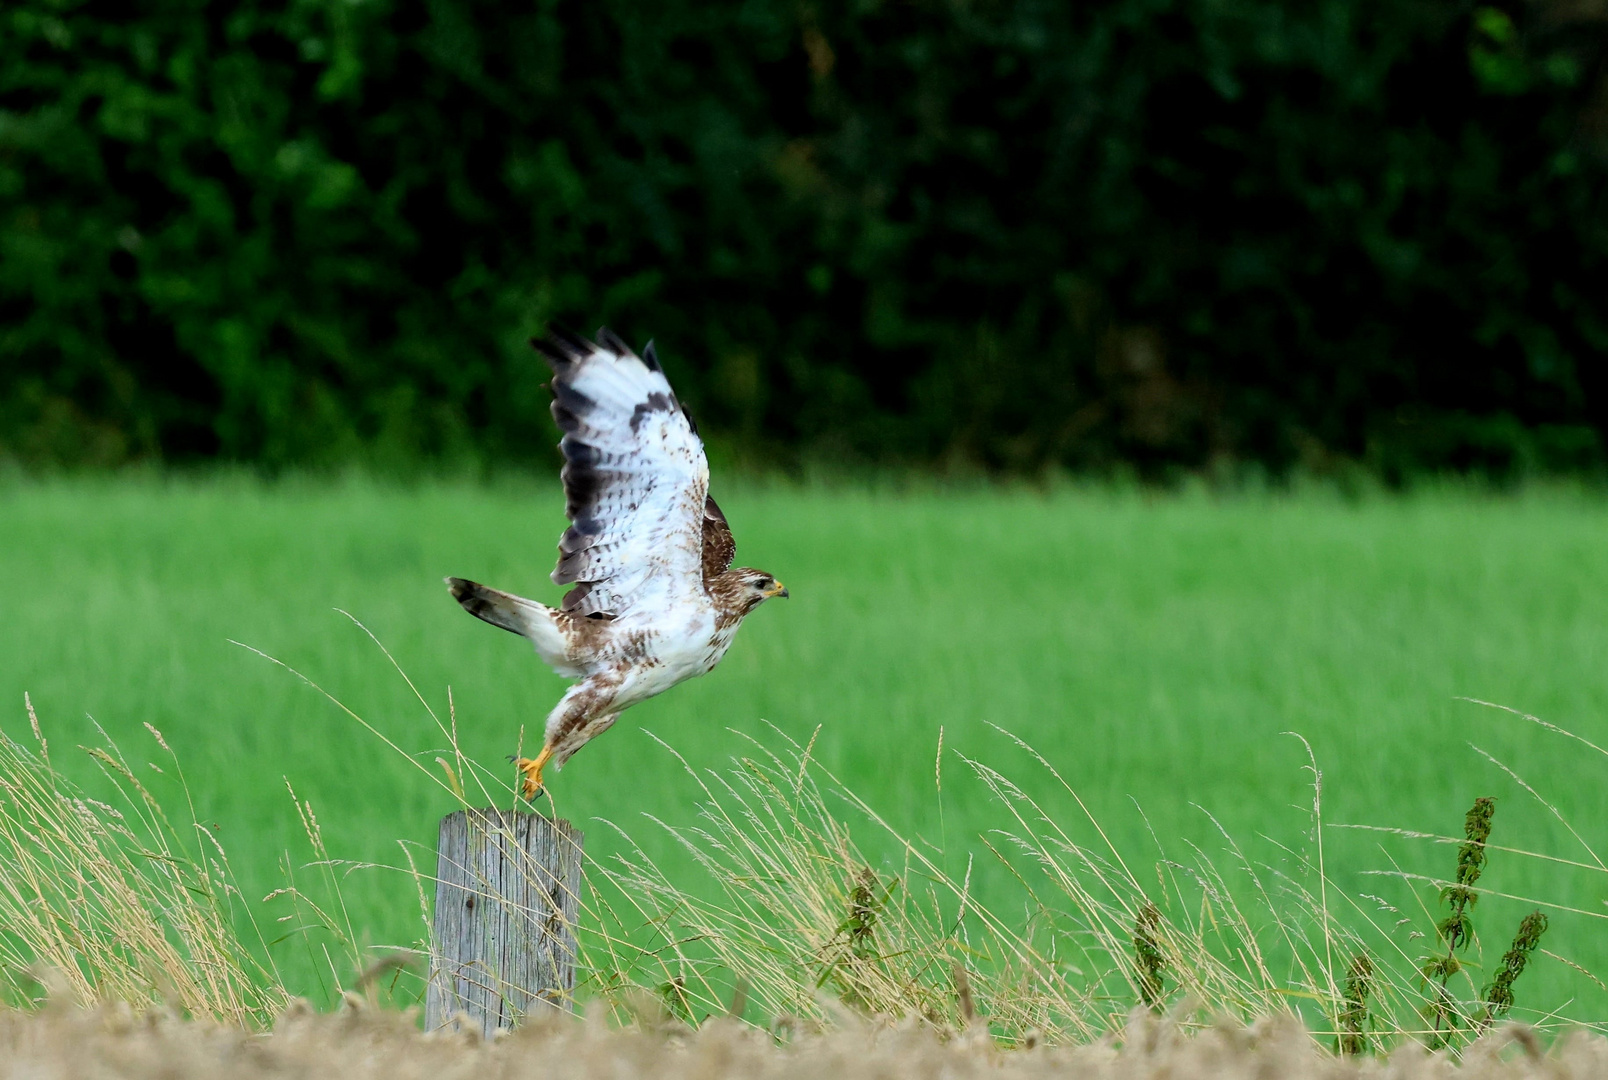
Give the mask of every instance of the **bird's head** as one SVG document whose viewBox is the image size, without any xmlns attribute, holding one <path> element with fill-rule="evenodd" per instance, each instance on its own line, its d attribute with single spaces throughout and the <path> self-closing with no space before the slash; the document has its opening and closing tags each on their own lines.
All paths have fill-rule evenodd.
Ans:
<svg viewBox="0 0 1608 1080">
<path fill-rule="evenodd" d="M 734 586 L 731 591 L 739 610 L 746 614 L 770 598 L 779 597 L 786 598 L 790 595 L 788 589 L 767 572 L 751 568 L 741 567 L 728 572 Z"/>
</svg>

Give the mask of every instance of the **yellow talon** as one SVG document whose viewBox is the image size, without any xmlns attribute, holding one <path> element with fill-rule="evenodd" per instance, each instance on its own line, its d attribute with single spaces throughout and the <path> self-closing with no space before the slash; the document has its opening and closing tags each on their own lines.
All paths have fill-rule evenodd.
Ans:
<svg viewBox="0 0 1608 1080">
<path fill-rule="evenodd" d="M 521 794 L 526 801 L 534 800 L 543 788 L 542 775 L 543 768 L 552 755 L 551 746 L 545 745 L 542 750 L 535 759 L 516 758 L 514 763 L 523 776 Z"/>
</svg>

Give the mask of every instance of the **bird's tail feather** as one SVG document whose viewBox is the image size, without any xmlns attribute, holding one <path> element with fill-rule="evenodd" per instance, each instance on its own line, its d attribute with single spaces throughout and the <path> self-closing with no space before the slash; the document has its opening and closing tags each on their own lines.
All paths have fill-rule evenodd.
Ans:
<svg viewBox="0 0 1608 1080">
<path fill-rule="evenodd" d="M 486 622 L 522 636 L 530 636 L 532 622 L 546 622 L 546 607 L 536 602 L 494 589 L 466 579 L 450 577 L 445 580 L 451 594 L 467 612 Z"/>
<path fill-rule="evenodd" d="M 538 653 L 550 664 L 564 664 L 566 648 L 563 636 L 553 619 L 553 610 L 545 605 L 462 578 L 450 577 L 445 580 L 451 594 L 467 612 L 486 622 L 527 638 L 534 644 Z"/>
</svg>

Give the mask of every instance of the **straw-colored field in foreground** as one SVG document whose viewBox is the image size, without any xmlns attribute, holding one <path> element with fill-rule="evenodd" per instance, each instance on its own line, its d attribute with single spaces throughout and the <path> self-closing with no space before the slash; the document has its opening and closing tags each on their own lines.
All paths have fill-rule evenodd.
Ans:
<svg viewBox="0 0 1608 1080">
<path fill-rule="evenodd" d="M 425 1036 L 397 1014 L 303 1015 L 282 1020 L 272 1034 L 254 1036 L 235 1030 L 109 1011 L 98 1013 L 53 1010 L 42 1015 L 0 1014 L 0 1080 L 194 1080 L 226 1076 L 234 1080 L 510 1080 L 558 1076 L 571 1080 L 928 1080 L 932 1078 L 1010 1080 L 1335 1080 L 1384 1076 L 1399 1080 L 1523 1080 L 1531 1077 L 1608 1076 L 1608 1041 L 1596 1036 L 1574 1036 L 1545 1053 L 1523 1030 L 1503 1029 L 1465 1052 L 1459 1064 L 1414 1046 L 1397 1051 L 1388 1061 L 1339 1059 L 1321 1051 L 1295 1024 L 1268 1021 L 1244 1029 L 1226 1025 L 1184 1036 L 1161 1021 L 1141 1020 L 1124 1037 L 1084 1046 L 999 1052 L 980 1036 L 941 1042 L 920 1029 L 848 1030 L 777 1045 L 768 1034 L 717 1022 L 691 1034 L 614 1029 L 568 1018 L 537 1022 L 492 1044 L 457 1035 Z"/>
<path fill-rule="evenodd" d="M 1011 883 L 976 838 L 1004 821 L 999 807 L 954 754 L 976 756 L 1020 781 L 1058 824 L 1082 823 L 1078 803 L 989 725 L 1009 727 L 1053 761 L 1146 881 L 1157 877 L 1158 841 L 1177 860 L 1193 840 L 1230 865 L 1208 810 L 1254 859 L 1290 869 L 1280 846 L 1312 841 L 1307 753 L 1288 731 L 1307 737 L 1324 772 L 1325 819 L 1456 834 L 1475 795 L 1499 797 L 1494 844 L 1547 852 L 1569 864 L 1494 851 L 1482 885 L 1493 890 L 1476 915 L 1492 958 L 1536 900 L 1555 904 L 1546 949 L 1600 974 L 1608 965 L 1599 858 L 1608 857 L 1608 758 L 1528 722 L 1458 700 L 1464 696 L 1511 704 L 1608 746 L 1608 505 L 1596 496 L 1543 492 L 1513 497 L 1435 492 L 1410 498 L 1144 496 L 1105 491 L 912 493 L 740 487 L 716 491 L 737 532 L 739 560 L 777 573 L 794 596 L 757 612 L 718 671 L 639 707 L 551 780 L 559 811 L 588 829 L 590 857 L 604 860 L 621 843 L 598 819 L 620 823 L 688 890 L 700 889 L 697 867 L 643 815 L 680 825 L 695 820 L 696 785 L 647 731 L 666 739 L 695 768 L 721 768 L 744 747 L 731 729 L 774 743 L 767 721 L 803 744 L 819 726 L 814 758 L 963 878 L 984 902 L 1015 913 Z M 228 850 L 248 904 L 284 883 L 283 864 L 311 859 L 285 782 L 313 804 L 333 858 L 401 864 L 399 841 L 418 845 L 428 863 L 437 818 L 454 807 L 434 760 L 448 740 L 372 641 L 333 608 L 351 611 L 385 644 L 443 720 L 450 686 L 464 750 L 493 767 L 533 733 L 563 687 L 517 639 L 467 617 L 447 597 L 440 578 L 456 573 L 552 602 L 560 591 L 547 582 L 563 501 L 554 487 L 86 480 L 0 483 L 0 727 L 25 732 L 22 692 L 31 691 L 59 768 L 96 782 L 74 745 L 96 741 L 91 716 L 137 761 L 165 760 L 142 725 L 162 730 L 183 764 L 197 813 Z M 1432 921 L 1433 894 L 1364 873 L 1393 867 L 1444 878 L 1454 852 L 1423 842 L 1329 829 L 1325 870 L 1353 894 L 1383 895 L 1408 914 L 1395 932 L 1409 956 Z M 411 879 L 362 869 L 343 877 L 349 916 L 363 942 L 412 944 L 422 931 Z M 1519 989 L 1520 1004 L 1587 1021 L 1608 1015 L 1608 993 L 1560 959 L 1539 954 Z M 275 924 L 283 905 L 262 912 L 278 967 L 298 994 L 321 995 L 319 943 Z M 233 638 L 294 665 L 384 732 L 400 755 L 288 673 L 229 641 Z M 1581 843 L 1473 744 L 1515 770 L 1582 832 Z M 893 850 L 868 828 L 856 838 L 873 859 Z M 942 792 L 934 774 L 941 730 L 946 751 Z"/>
</svg>

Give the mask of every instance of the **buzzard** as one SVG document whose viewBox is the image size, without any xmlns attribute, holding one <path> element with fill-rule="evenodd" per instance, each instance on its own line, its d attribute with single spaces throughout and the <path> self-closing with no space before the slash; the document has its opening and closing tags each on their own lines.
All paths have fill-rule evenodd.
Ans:
<svg viewBox="0 0 1608 1080">
<path fill-rule="evenodd" d="M 638 355 L 605 326 L 594 343 L 560 329 L 532 343 L 553 370 L 551 411 L 561 431 L 566 514 L 572 523 L 560 538 L 553 582 L 572 586 L 557 609 L 458 577 L 445 579 L 452 596 L 473 616 L 529 639 L 540 657 L 558 674 L 577 680 L 547 716 L 543 748 L 534 759 L 517 758 L 524 798 L 534 798 L 541 788 L 544 766 L 560 768 L 581 746 L 613 725 L 622 710 L 714 668 L 727 651 L 742 620 L 767 599 L 790 594 L 771 574 L 749 568 L 731 568 L 736 546 L 726 519 L 708 492 L 708 466 L 702 443 L 664 375 L 651 342 Z"/>
</svg>

